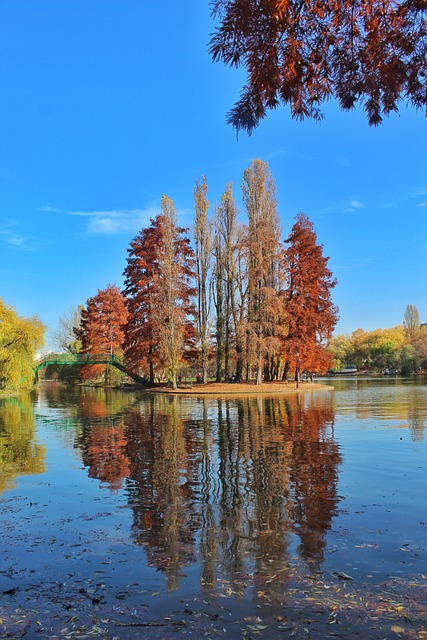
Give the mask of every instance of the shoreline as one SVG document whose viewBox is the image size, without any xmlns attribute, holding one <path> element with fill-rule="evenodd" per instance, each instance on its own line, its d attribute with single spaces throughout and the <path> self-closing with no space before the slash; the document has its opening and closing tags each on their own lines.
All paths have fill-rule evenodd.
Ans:
<svg viewBox="0 0 427 640">
<path fill-rule="evenodd" d="M 167 387 L 151 387 L 143 389 L 143 392 L 178 395 L 235 395 L 233 396 L 248 395 L 279 394 L 297 393 L 309 391 L 316 391 L 333 390 L 333 386 L 321 383 L 313 382 L 300 382 L 298 389 L 295 382 L 277 382 L 265 383 L 258 385 L 254 383 L 222 383 L 210 382 L 203 384 L 195 382 L 190 386 L 178 386 L 177 390 Z"/>
<path fill-rule="evenodd" d="M 103 383 L 77 383 L 76 386 L 97 389 L 109 389 L 118 391 L 176 395 L 208 396 L 219 396 L 274 395 L 291 394 L 318 391 L 334 391 L 334 386 L 319 382 L 300 382 L 297 389 L 295 381 L 287 382 L 276 381 L 257 385 L 253 382 L 231 383 L 223 383 L 209 382 L 205 384 L 195 382 L 184 382 L 175 389 L 163 385 L 161 386 L 147 387 L 136 384 L 126 384 L 125 386 L 107 385 Z"/>
</svg>

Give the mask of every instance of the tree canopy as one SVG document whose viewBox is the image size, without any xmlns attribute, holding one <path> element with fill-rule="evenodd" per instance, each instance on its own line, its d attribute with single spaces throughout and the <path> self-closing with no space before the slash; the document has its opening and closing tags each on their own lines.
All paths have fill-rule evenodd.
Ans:
<svg viewBox="0 0 427 640">
<path fill-rule="evenodd" d="M 81 341 L 76 337 L 81 324 L 81 314 L 84 307 L 81 306 L 71 308 L 60 317 L 58 323 L 58 327 L 53 331 L 52 335 L 53 341 L 60 350 L 61 352 L 74 353 L 78 353 L 81 349 Z"/>
<path fill-rule="evenodd" d="M 33 367 L 36 352 L 44 343 L 45 328 L 39 318 L 35 317 L 26 318 L 19 316 L 13 308 L 5 304 L 0 297 L 0 386 L 9 390 L 14 390 L 28 389 L 32 387 L 34 378 Z"/>
<path fill-rule="evenodd" d="M 317 237 L 312 223 L 305 214 L 299 214 L 287 240 L 288 245 L 285 251 L 283 264 L 286 282 L 284 291 L 285 303 L 289 326 L 285 344 L 286 363 L 294 363 L 297 370 L 299 365 L 308 370 L 327 369 L 330 361 L 326 347 L 338 319 L 338 309 L 332 304 L 331 291 L 337 283 L 327 265 L 329 258 L 323 256 L 323 247 L 317 243 Z"/>
<path fill-rule="evenodd" d="M 289 105 L 292 117 L 301 120 L 307 118 L 322 119 L 321 104 L 331 98 L 336 98 L 343 110 L 350 110 L 358 104 L 363 105 L 370 125 L 378 125 L 391 111 L 398 111 L 399 101 L 404 100 L 418 109 L 427 107 L 427 25 L 426 20 L 427 0 L 408 0 L 401 2 L 394 0 L 270 0 L 214 0 L 212 15 L 221 21 L 211 37 L 210 49 L 213 59 L 221 61 L 230 66 L 244 67 L 247 77 L 240 99 L 228 114 L 227 119 L 237 130 L 244 129 L 250 134 L 269 111 L 281 105 Z"/>
<path fill-rule="evenodd" d="M 409 342 L 413 342 L 417 338 L 420 331 L 420 321 L 418 309 L 415 305 L 408 304 L 405 310 L 403 322 Z"/>
<path fill-rule="evenodd" d="M 162 366 L 167 372 L 173 385 L 176 386 L 176 379 L 179 362 L 183 359 L 183 350 L 194 343 L 194 329 L 189 317 L 195 312 L 191 299 L 195 292 L 191 281 L 194 275 L 194 255 L 185 229 L 177 226 L 174 202 L 164 194 L 161 201 L 162 213 L 150 220 L 150 226 L 143 229 L 132 241 L 128 253 L 127 266 L 124 272 L 125 280 L 124 292 L 128 311 L 128 320 L 125 330 L 125 354 L 129 365 L 136 371 L 142 368 L 148 369 L 150 380 L 154 382 L 154 365 Z"/>
<path fill-rule="evenodd" d="M 103 290 L 99 289 L 96 295 L 88 299 L 85 307 L 81 312 L 81 326 L 76 333 L 81 342 L 83 353 L 107 353 L 121 355 L 124 339 L 124 327 L 127 321 L 128 314 L 124 298 L 117 286 L 110 284 Z M 82 368 L 81 376 L 86 379 L 95 379 L 101 374 L 109 375 L 110 371 L 104 365 L 88 365 Z"/>
</svg>

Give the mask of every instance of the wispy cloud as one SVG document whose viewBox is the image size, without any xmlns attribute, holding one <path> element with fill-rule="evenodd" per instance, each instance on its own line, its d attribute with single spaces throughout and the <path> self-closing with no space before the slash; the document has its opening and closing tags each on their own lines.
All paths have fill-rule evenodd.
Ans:
<svg viewBox="0 0 427 640">
<path fill-rule="evenodd" d="M 278 149 L 270 151 L 267 155 L 267 158 L 269 161 L 277 158 L 284 157 L 288 157 L 291 153 L 291 151 L 287 149 Z"/>
<path fill-rule="evenodd" d="M 336 212 L 349 214 L 353 214 L 357 211 L 364 208 L 366 206 L 358 200 L 354 199 L 349 199 L 349 200 L 332 203 L 328 207 L 323 210 L 324 213 L 331 212 Z"/>
<path fill-rule="evenodd" d="M 105 211 L 77 211 L 69 212 L 69 215 L 87 218 L 86 227 L 86 231 L 91 234 L 99 235 L 110 235 L 125 232 L 136 232 L 148 223 L 150 218 L 158 213 L 159 209 L 152 208 L 152 209 L 115 210 Z"/>
<path fill-rule="evenodd" d="M 336 265 L 338 269 L 343 271 L 348 270 L 360 269 L 362 270 L 372 268 L 372 265 L 378 263 L 378 257 L 374 256 L 349 256 L 343 261 L 338 261 Z"/>
<path fill-rule="evenodd" d="M 9 244 L 16 247 L 23 247 L 25 242 L 24 238 L 20 236 L 9 236 L 7 240 L 8 244 Z"/>
<path fill-rule="evenodd" d="M 85 230 L 88 234 L 97 235 L 112 235 L 120 233 L 137 232 L 149 223 L 149 219 L 159 213 L 159 207 L 153 207 L 145 209 L 93 211 L 61 211 L 52 207 L 44 207 L 39 209 L 39 212 L 52 213 L 85 218 Z"/>
<path fill-rule="evenodd" d="M 427 194 L 427 189 L 423 188 L 420 188 L 407 194 L 404 194 L 394 199 L 383 202 L 381 208 L 386 209 L 394 209 L 403 205 L 410 205 L 414 206 L 421 207 L 427 206 L 427 202 L 425 202 L 425 197 Z"/>
<path fill-rule="evenodd" d="M 61 213 L 61 210 L 56 208 L 50 207 L 41 207 L 37 210 L 41 212 L 52 213 Z"/>
<path fill-rule="evenodd" d="M 390 209 L 395 209 L 404 205 L 409 205 L 419 207 L 427 207 L 427 202 L 426 200 L 427 190 L 422 188 L 404 195 L 391 199 L 380 201 L 364 203 L 356 198 L 352 198 L 331 203 L 330 206 L 323 210 L 324 213 L 329 212 L 340 212 L 346 214 L 354 214 L 362 210 L 367 211 L 373 210 L 378 211 L 386 211 Z"/>
<path fill-rule="evenodd" d="M 426 197 L 427 195 L 427 190 L 426 188 L 422 188 L 415 192 L 414 197 L 415 199 L 419 199 L 420 200 L 417 204 L 418 207 L 426 207 L 427 205 Z"/>
<path fill-rule="evenodd" d="M 349 259 L 349 262 L 352 263 L 361 264 L 366 263 L 377 262 L 379 258 L 375 257 L 354 257 Z"/>
<path fill-rule="evenodd" d="M 353 213 L 358 210 L 363 208 L 363 204 L 360 201 L 356 200 L 350 200 L 345 206 L 344 204 L 343 211 L 346 213 Z"/>
<path fill-rule="evenodd" d="M 27 251 L 31 251 L 36 249 L 37 247 L 32 238 L 28 238 L 18 233 L 14 230 L 13 225 L 9 225 L 0 229 L 0 243 L 4 246 L 17 249 L 21 249 Z"/>
</svg>

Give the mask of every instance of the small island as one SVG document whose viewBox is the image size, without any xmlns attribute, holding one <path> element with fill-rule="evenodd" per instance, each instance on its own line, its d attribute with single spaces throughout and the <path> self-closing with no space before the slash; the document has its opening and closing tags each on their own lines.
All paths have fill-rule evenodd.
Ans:
<svg viewBox="0 0 427 640">
<path fill-rule="evenodd" d="M 234 396 L 254 394 L 258 395 L 269 394 L 290 394 L 311 391 L 328 390 L 333 391 L 333 386 L 317 382 L 306 381 L 297 383 L 296 381 L 280 382 L 281 381 L 268 382 L 257 385 L 255 381 L 249 381 L 238 383 L 226 383 L 208 382 L 205 384 L 192 383 L 178 384 L 176 389 L 164 386 L 158 386 L 145 389 L 149 392 L 175 394 L 179 395 L 208 396 L 224 395 Z"/>
</svg>

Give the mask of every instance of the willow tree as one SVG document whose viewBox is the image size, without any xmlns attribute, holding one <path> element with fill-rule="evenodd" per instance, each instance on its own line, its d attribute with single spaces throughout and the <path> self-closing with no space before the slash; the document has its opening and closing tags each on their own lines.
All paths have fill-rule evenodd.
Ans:
<svg viewBox="0 0 427 640">
<path fill-rule="evenodd" d="M 0 388 L 11 390 L 29 389 L 33 386 L 34 378 L 34 362 L 37 350 L 43 346 L 44 340 L 45 328 L 40 319 L 36 317 L 25 318 L 18 315 L 14 308 L 5 304 L 0 297 Z"/>
<path fill-rule="evenodd" d="M 338 311 L 331 300 L 331 291 L 337 284 L 328 266 L 329 257 L 323 256 L 323 247 L 317 243 L 317 237 L 312 223 L 305 214 L 300 213 L 297 217 L 290 234 L 286 241 L 287 247 L 284 253 L 282 266 L 286 279 L 283 295 L 285 300 L 288 319 L 288 332 L 284 343 L 285 377 L 293 364 L 296 377 L 300 367 L 313 371 L 322 371 L 328 368 L 332 357 L 326 348 L 338 318 Z"/>
<path fill-rule="evenodd" d="M 210 279 L 212 256 L 212 229 L 208 218 L 209 202 L 207 197 L 208 187 L 206 178 L 204 175 L 201 183 L 196 181 L 194 189 L 194 207 L 195 211 L 194 228 L 195 258 L 196 291 L 197 295 L 197 339 L 202 371 L 202 382 L 206 384 L 210 346 L 209 325 L 210 305 Z"/>
<path fill-rule="evenodd" d="M 265 116 L 268 110 L 275 109 L 281 104 L 289 106 L 293 118 L 301 120 L 307 117 L 319 120 L 323 117 L 320 106 L 331 98 L 336 98 L 343 110 L 350 110 L 359 103 L 363 105 L 370 125 L 378 125 L 384 116 L 398 109 L 400 99 L 426 111 L 427 103 L 427 78 L 425 63 L 427 57 L 426 0 L 369 0 L 365 2 L 346 0 L 338 2 L 329 0 L 214 0 L 212 13 L 220 22 L 211 39 L 210 50 L 214 60 L 223 61 L 226 65 L 245 68 L 247 78 L 240 99 L 228 115 L 228 120 L 237 130 L 242 129 L 250 133 Z"/>
<path fill-rule="evenodd" d="M 277 211 L 276 188 L 274 180 L 266 162 L 256 158 L 244 172 L 242 187 L 243 198 L 248 218 L 247 245 L 248 279 L 248 330 L 247 335 L 256 370 L 256 383 L 261 385 L 264 368 L 268 378 L 272 378 L 275 360 L 280 349 L 279 326 L 284 314 L 278 312 L 282 302 L 278 295 L 280 288 L 279 258 L 281 250 L 279 217 Z"/>
</svg>

